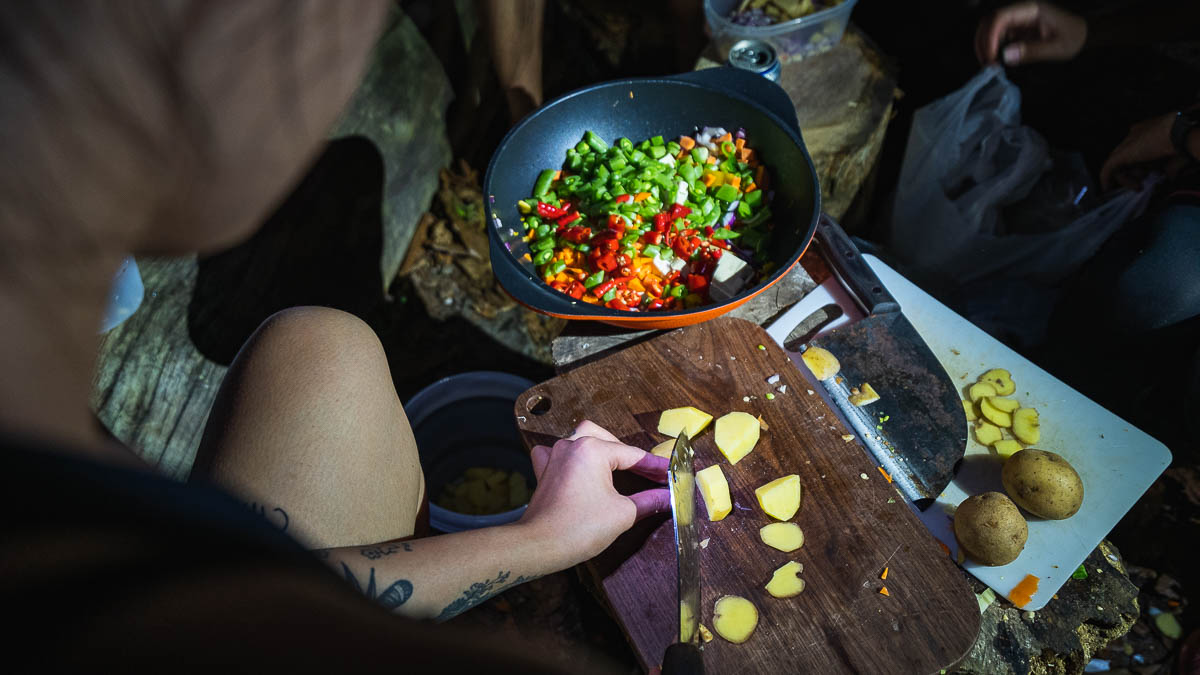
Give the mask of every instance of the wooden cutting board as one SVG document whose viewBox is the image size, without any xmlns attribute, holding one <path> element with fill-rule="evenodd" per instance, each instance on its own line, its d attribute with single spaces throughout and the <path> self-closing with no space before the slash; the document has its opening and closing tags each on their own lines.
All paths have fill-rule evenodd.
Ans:
<svg viewBox="0 0 1200 675">
<path fill-rule="evenodd" d="M 691 404 L 717 417 L 735 410 L 761 416 L 768 426 L 754 451 L 732 467 L 714 446 L 712 425 L 695 439 L 696 469 L 721 462 L 736 508 L 722 522 L 700 521 L 702 584 L 702 623 L 711 629 L 713 604 L 722 595 L 740 595 L 752 601 L 760 611 L 759 626 L 747 642 L 736 646 L 718 637 L 704 646 L 704 662 L 709 673 L 935 673 L 956 663 L 972 647 L 981 617 L 966 579 L 857 442 L 842 439 L 848 432 L 811 384 L 759 326 L 739 319 L 722 318 L 667 333 L 529 389 L 516 403 L 517 422 L 529 447 L 568 435 L 582 419 L 594 420 L 628 443 L 647 449 L 666 438 L 655 431 L 661 410 Z M 671 522 L 659 517 L 642 522 L 587 565 L 644 667 L 656 666 L 679 627 L 676 557 Z M 757 530 L 773 520 L 759 509 L 753 492 L 756 487 L 790 472 L 800 474 L 803 489 L 802 506 L 793 520 L 805 531 L 805 546 L 791 554 L 763 545 Z M 763 589 L 775 569 L 792 559 L 804 565 L 805 592 L 792 599 L 774 599 Z M 617 486 L 625 492 L 647 487 L 640 477 L 621 476 Z M 765 380 L 776 373 L 781 377 L 774 387 Z M 886 584 L 890 597 L 878 592 Z"/>
</svg>

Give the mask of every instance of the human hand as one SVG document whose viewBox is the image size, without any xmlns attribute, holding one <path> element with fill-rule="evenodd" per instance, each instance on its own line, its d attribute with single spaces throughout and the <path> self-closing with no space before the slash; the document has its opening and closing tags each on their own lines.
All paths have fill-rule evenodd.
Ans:
<svg viewBox="0 0 1200 675">
<path fill-rule="evenodd" d="M 624 444 L 606 430 L 589 421 L 583 421 L 572 435 L 555 443 L 553 447 L 535 446 L 531 454 L 537 486 L 520 523 L 532 531 L 554 551 L 559 567 L 567 567 L 591 558 L 605 549 L 619 535 L 641 518 L 670 508 L 669 491 L 665 488 L 652 489 L 629 496 L 620 495 L 613 486 L 612 471 L 629 470 L 656 481 L 666 482 L 668 460 Z"/>
<path fill-rule="evenodd" d="M 1082 49 L 1086 41 L 1088 27 L 1085 19 L 1049 4 L 1040 2 L 1026 2 L 1003 8 L 981 21 L 977 31 L 975 45 L 977 57 L 982 65 L 989 65 L 1001 58 L 1006 66 L 1047 61 L 1065 61 L 1074 58 Z M 1001 49 L 1003 41 L 1009 42 Z"/>
<path fill-rule="evenodd" d="M 1100 178 L 1103 187 L 1107 190 L 1116 184 L 1133 189 L 1139 188 L 1143 179 L 1151 169 L 1162 168 L 1169 175 L 1188 163 L 1186 159 L 1179 156 L 1169 138 L 1176 113 L 1168 113 L 1138 123 L 1132 126 L 1126 138 L 1113 150 L 1101 169 Z"/>
</svg>

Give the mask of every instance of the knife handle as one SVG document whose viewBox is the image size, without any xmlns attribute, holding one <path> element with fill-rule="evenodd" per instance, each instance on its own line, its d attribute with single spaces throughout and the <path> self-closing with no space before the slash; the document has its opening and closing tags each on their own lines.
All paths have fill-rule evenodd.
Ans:
<svg viewBox="0 0 1200 675">
<path fill-rule="evenodd" d="M 675 643 L 668 647 L 663 658 L 662 675 L 703 675 L 704 669 L 702 655 L 698 647 L 687 643 Z"/>
<path fill-rule="evenodd" d="M 857 248 L 839 225 L 823 213 L 816 229 L 816 238 L 822 249 L 828 262 L 837 276 L 864 309 L 866 315 L 900 312 L 899 305 L 863 258 Z"/>
</svg>

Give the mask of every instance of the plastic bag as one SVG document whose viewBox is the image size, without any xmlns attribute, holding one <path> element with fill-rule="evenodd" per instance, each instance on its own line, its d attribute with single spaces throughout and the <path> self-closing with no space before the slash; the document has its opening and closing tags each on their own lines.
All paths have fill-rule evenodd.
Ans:
<svg viewBox="0 0 1200 675">
<path fill-rule="evenodd" d="M 1055 285 L 1077 270 L 1122 225 L 1141 213 L 1150 198 L 1152 183 L 1138 192 L 1122 190 L 1081 216 L 1043 232 L 1010 232 L 1003 221 L 1003 207 L 1025 199 L 1053 163 L 1046 142 L 1036 131 L 1020 124 L 1020 91 L 1008 81 L 999 65 L 983 70 L 959 90 L 915 112 L 892 213 L 888 246 L 915 276 L 943 283 L 962 284 L 990 277 L 1018 278 L 1044 285 Z"/>
</svg>

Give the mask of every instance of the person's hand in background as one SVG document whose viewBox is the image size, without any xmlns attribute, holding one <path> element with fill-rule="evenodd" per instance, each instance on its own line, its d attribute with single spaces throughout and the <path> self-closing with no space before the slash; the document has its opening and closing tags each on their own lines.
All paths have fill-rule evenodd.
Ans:
<svg viewBox="0 0 1200 675">
<path fill-rule="evenodd" d="M 1188 159 L 1179 155 L 1171 140 L 1171 130 L 1177 114 L 1172 112 L 1139 122 L 1132 126 L 1126 138 L 1114 149 L 1105 162 L 1100 173 L 1101 184 L 1106 190 L 1117 185 L 1133 189 L 1139 188 L 1142 181 L 1151 170 L 1161 169 L 1170 177 L 1188 163 Z"/>
<path fill-rule="evenodd" d="M 1087 39 L 1088 25 L 1085 19 L 1048 3 L 1027 2 L 1003 8 L 981 21 L 977 31 L 975 45 L 977 57 L 982 65 L 988 65 L 1000 61 L 1009 66 L 1047 61 L 1066 61 L 1075 57 L 1082 49 Z"/>
<path fill-rule="evenodd" d="M 588 559 L 601 552 L 619 535 L 641 518 L 670 508 L 669 491 L 665 488 L 652 489 L 629 496 L 620 495 L 613 486 L 612 471 L 627 470 L 659 482 L 666 482 L 668 460 L 622 443 L 608 431 L 589 421 L 583 421 L 571 436 L 559 441 L 552 446 L 536 446 L 531 454 L 537 486 L 520 524 L 535 533 L 534 537 L 553 547 L 553 555 L 563 568 Z"/>
</svg>

